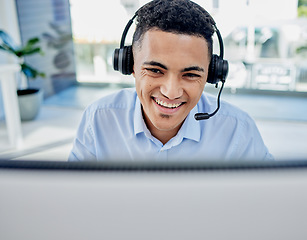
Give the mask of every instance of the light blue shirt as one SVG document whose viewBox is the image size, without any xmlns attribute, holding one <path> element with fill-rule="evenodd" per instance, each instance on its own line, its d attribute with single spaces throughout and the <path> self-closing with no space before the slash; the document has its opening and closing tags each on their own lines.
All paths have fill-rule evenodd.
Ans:
<svg viewBox="0 0 307 240">
<path fill-rule="evenodd" d="M 222 101 L 220 109 L 216 115 L 207 120 L 197 121 L 194 118 L 194 114 L 198 112 L 213 112 L 216 107 L 216 97 L 203 93 L 199 102 L 191 111 L 176 136 L 163 145 L 159 140 L 152 136 L 146 125 L 142 116 L 141 103 L 136 93 L 135 89 L 123 89 L 116 93 L 102 98 L 87 107 L 84 113 L 68 161 L 132 160 L 159 160 L 163 161 L 174 160 L 178 161 L 183 160 L 256 160 L 273 159 L 264 143 L 255 123 L 248 114 L 234 106 Z"/>
</svg>

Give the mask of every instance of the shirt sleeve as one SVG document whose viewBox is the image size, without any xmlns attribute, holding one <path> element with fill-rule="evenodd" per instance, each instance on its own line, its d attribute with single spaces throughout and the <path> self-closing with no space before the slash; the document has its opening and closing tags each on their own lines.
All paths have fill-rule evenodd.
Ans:
<svg viewBox="0 0 307 240">
<path fill-rule="evenodd" d="M 247 120 L 242 122 L 242 125 L 243 131 L 241 131 L 241 135 L 240 139 L 242 140 L 240 144 L 238 144 L 237 154 L 241 159 L 262 160 L 274 160 L 273 156 L 269 151 L 265 144 L 259 131 L 254 121 L 249 117 L 246 119 Z"/>
<path fill-rule="evenodd" d="M 95 148 L 94 134 L 91 127 L 90 120 L 90 115 L 91 117 L 89 110 L 86 110 L 83 115 L 80 123 L 78 128 L 76 136 L 74 140 L 73 146 L 68 158 L 68 161 L 95 161 L 96 159 Z"/>
</svg>

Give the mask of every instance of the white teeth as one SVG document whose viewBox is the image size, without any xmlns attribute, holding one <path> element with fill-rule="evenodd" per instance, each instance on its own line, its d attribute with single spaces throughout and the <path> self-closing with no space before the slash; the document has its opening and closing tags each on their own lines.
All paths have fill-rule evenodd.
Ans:
<svg viewBox="0 0 307 240">
<path fill-rule="evenodd" d="M 180 103 L 172 104 L 161 101 L 162 100 L 155 99 L 155 102 L 161 106 L 168 108 L 176 108 L 180 106 L 182 104 Z"/>
</svg>

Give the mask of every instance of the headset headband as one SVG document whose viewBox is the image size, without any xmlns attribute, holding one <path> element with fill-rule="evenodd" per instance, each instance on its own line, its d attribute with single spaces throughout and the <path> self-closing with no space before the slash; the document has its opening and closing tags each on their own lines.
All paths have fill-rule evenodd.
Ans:
<svg viewBox="0 0 307 240">
<path fill-rule="evenodd" d="M 201 120 L 208 119 L 215 115 L 218 111 L 220 107 L 220 98 L 221 94 L 228 72 L 228 61 L 223 59 L 224 53 L 224 47 L 222 38 L 220 32 L 216 26 L 215 22 L 211 15 L 207 13 L 211 18 L 213 27 L 217 35 L 219 43 L 220 52 L 219 56 L 212 54 L 212 55 L 208 70 L 207 82 L 218 86 L 218 82 L 221 81 L 222 85 L 218 95 L 217 102 L 217 106 L 216 110 L 212 113 L 198 113 L 194 116 L 196 120 Z M 134 62 L 133 57 L 132 46 L 125 46 L 125 39 L 129 29 L 133 22 L 133 21 L 137 16 L 137 11 L 134 16 L 130 19 L 125 28 L 122 35 L 120 43 L 120 48 L 115 50 L 113 56 L 113 66 L 114 70 L 119 71 L 123 74 L 126 75 L 133 73 L 133 66 Z"/>
<path fill-rule="evenodd" d="M 133 71 L 133 59 L 132 46 L 125 46 L 125 41 L 128 31 L 137 15 L 138 10 L 134 15 L 128 22 L 123 32 L 120 43 L 120 48 L 115 50 L 113 56 L 113 66 L 114 70 L 119 71 L 125 75 L 130 75 Z M 207 82 L 210 83 L 215 84 L 220 81 L 224 82 L 228 73 L 228 62 L 223 59 L 224 53 L 224 47 L 222 38 L 220 32 L 216 26 L 215 22 L 211 15 L 208 13 L 212 21 L 212 25 L 216 33 L 218 38 L 220 51 L 219 56 L 213 54 L 209 65 Z"/>
</svg>

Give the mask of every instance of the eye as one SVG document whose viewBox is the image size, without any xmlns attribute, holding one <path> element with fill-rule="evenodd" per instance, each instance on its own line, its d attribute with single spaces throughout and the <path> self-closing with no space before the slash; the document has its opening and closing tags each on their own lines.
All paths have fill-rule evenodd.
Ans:
<svg viewBox="0 0 307 240">
<path fill-rule="evenodd" d="M 193 73 L 185 73 L 183 76 L 191 79 L 200 78 L 201 76 L 197 74 Z"/>
<path fill-rule="evenodd" d="M 162 74 L 162 73 L 159 69 L 155 68 L 146 68 L 146 70 L 156 74 Z"/>
</svg>

